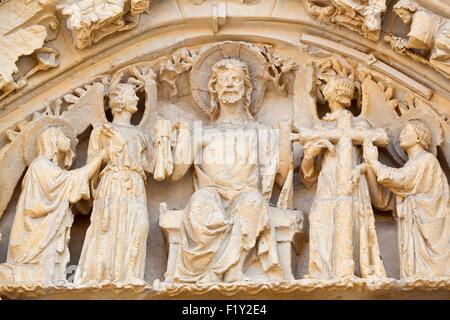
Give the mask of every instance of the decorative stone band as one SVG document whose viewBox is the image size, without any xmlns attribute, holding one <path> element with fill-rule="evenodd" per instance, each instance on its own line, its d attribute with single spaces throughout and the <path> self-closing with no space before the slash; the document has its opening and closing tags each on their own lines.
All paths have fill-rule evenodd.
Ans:
<svg viewBox="0 0 450 320">
<path fill-rule="evenodd" d="M 399 280 L 388 278 L 383 281 L 366 279 L 358 279 L 335 281 L 330 280 L 322 281 L 303 279 L 290 282 L 243 283 L 182 284 L 171 284 L 160 283 L 157 279 L 153 284 L 135 285 L 120 283 L 107 283 L 93 287 L 76 287 L 72 284 L 44 287 L 38 284 L 27 284 L 4 286 L 0 286 L 0 297 L 11 299 L 23 298 L 46 299 L 111 299 L 120 297 L 122 299 L 190 299 L 206 297 L 211 298 L 232 298 L 236 299 L 254 297 L 261 299 L 299 299 L 303 298 L 314 299 L 326 299 L 377 298 L 382 294 L 384 299 L 425 298 L 430 299 L 442 297 L 444 292 L 450 290 L 450 278 Z"/>
</svg>

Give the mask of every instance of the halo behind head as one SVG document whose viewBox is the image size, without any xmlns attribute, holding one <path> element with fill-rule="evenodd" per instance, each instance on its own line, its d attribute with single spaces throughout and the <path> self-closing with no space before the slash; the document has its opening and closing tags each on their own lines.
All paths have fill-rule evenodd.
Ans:
<svg viewBox="0 0 450 320">
<path fill-rule="evenodd" d="M 213 66 L 220 61 L 227 58 L 235 59 L 244 63 L 248 66 L 249 73 L 253 88 L 250 101 L 249 109 L 251 114 L 254 115 L 258 112 L 263 102 L 265 90 L 264 72 L 267 62 L 263 55 L 254 47 L 250 44 L 243 42 L 229 41 L 225 41 L 207 47 L 199 53 L 190 73 L 190 84 L 193 97 L 198 107 L 206 116 L 211 117 L 212 110 L 211 107 L 211 97 L 208 88 L 208 84 L 211 78 Z"/>
<path fill-rule="evenodd" d="M 71 142 L 71 148 L 74 152 L 78 143 L 76 130 L 72 126 L 65 118 L 58 116 L 42 116 L 28 124 L 25 133 L 25 137 L 23 153 L 25 163 L 28 167 L 34 159 L 38 156 L 37 149 L 37 139 L 42 132 L 46 129 L 50 127 L 58 127 L 61 129 L 65 136 L 69 138 Z"/>
<path fill-rule="evenodd" d="M 247 115 L 250 119 L 254 119 L 250 111 L 251 98 L 251 94 L 253 90 L 253 86 L 249 72 L 248 67 L 246 63 L 238 59 L 234 58 L 224 58 L 215 63 L 212 69 L 211 78 L 208 83 L 208 87 L 210 94 L 211 99 L 210 106 L 210 116 L 211 120 L 216 120 L 219 113 L 219 105 L 217 93 L 216 89 L 218 72 L 221 70 L 225 70 L 229 69 L 233 67 L 237 67 L 242 69 L 245 75 L 244 84 L 245 88 L 244 97 L 244 110 Z"/>
</svg>

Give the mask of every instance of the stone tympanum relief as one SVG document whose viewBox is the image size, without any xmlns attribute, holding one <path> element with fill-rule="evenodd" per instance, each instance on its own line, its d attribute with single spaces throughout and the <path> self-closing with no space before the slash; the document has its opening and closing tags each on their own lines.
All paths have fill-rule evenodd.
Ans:
<svg viewBox="0 0 450 320">
<path fill-rule="evenodd" d="M 0 196 L 0 216 L 14 210 L 14 221 L 10 229 L 2 228 L 3 243 L 9 241 L 8 259 L 0 267 L 0 292 L 19 293 L 25 283 L 57 292 L 101 292 L 107 288 L 125 288 L 161 297 L 187 292 L 207 294 L 214 290 L 256 292 L 263 289 L 273 292 L 359 286 L 386 289 L 418 288 L 426 284 L 448 287 L 450 226 L 449 217 L 448 170 L 450 125 L 435 99 L 421 95 L 408 86 L 414 80 L 397 73 L 405 81 L 400 84 L 369 64 L 317 47 L 302 48 L 237 41 L 222 41 L 169 49 L 166 55 L 120 63 L 53 97 L 42 116 L 23 119 L 5 134 L 9 141 L 0 151 L 0 182 L 7 185 Z M 71 230 L 80 242 L 74 278 L 66 277 Z M 77 211 L 91 215 L 82 238 L 73 217 Z M 27 166 L 26 172 L 15 204 L 13 190 Z M 78 163 L 74 170 L 68 171 L 74 158 Z M 398 242 L 394 236 L 385 233 L 398 230 Z"/>
<path fill-rule="evenodd" d="M 398 229 L 400 260 L 400 270 L 402 278 L 413 277 L 440 277 L 449 275 L 450 255 L 449 249 L 450 207 L 450 198 L 448 181 L 435 155 L 428 151 L 433 144 L 431 131 L 424 122 L 413 118 L 406 124 L 400 134 L 400 146 L 405 149 L 409 159 L 402 168 L 391 168 L 379 162 L 377 148 L 372 145 L 372 139 L 364 140 L 364 157 L 370 170 L 376 175 L 378 183 L 390 189 L 396 196 L 396 213 L 398 221 Z"/>
<path fill-rule="evenodd" d="M 384 40 L 390 44 L 394 51 L 400 54 L 409 56 L 415 60 L 429 65 L 446 76 L 450 78 L 450 20 L 424 8 L 420 4 L 413 0 L 400 0 L 394 6 L 394 12 L 400 18 L 403 23 L 409 27 L 409 31 L 406 38 L 404 38 L 391 34 L 385 35 Z"/>
<path fill-rule="evenodd" d="M 15 219 L 12 227 L 9 244 L 7 262 L 0 265 L 0 283 L 4 284 L 13 283 L 40 283 L 47 285 L 57 282 L 66 283 L 66 268 L 70 258 L 68 245 L 70 238 L 70 230 L 73 220 L 73 215 L 69 205 L 90 197 L 89 180 L 99 167 L 103 155 L 101 151 L 94 153 L 85 167 L 69 171 L 74 158 L 74 149 L 77 143 L 76 132 L 70 124 L 64 118 L 53 116 L 43 116 L 28 125 L 28 134 L 23 155 L 29 166 L 22 183 L 22 191 L 17 205 Z"/>
</svg>

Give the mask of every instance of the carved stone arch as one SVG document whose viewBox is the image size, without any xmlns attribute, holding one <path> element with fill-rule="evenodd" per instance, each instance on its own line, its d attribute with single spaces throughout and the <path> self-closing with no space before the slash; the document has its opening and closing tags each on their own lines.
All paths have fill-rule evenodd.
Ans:
<svg viewBox="0 0 450 320">
<path fill-rule="evenodd" d="M 105 121 L 103 108 L 112 74 L 134 65 L 148 64 L 157 75 L 158 96 L 147 123 L 142 124 L 145 130 L 152 130 L 156 116 L 191 121 L 200 120 L 208 122 L 207 116 L 195 108 L 196 101 L 190 94 L 189 75 L 198 55 L 217 43 L 234 42 L 250 47 L 260 55 L 263 98 L 256 120 L 276 127 L 277 122 L 293 118 L 296 127 L 311 127 L 317 116 L 316 104 L 326 77 L 333 75 L 352 76 L 360 87 L 361 114 L 374 126 L 385 128 L 393 142 L 387 147 L 384 155 L 386 162 L 395 166 L 401 166 L 407 159 L 399 146 L 398 137 L 400 127 L 412 118 L 427 118 L 440 151 L 440 159 L 450 163 L 450 88 L 448 79 L 428 65 L 396 53 L 381 39 L 377 42 L 344 27 L 319 21 L 310 16 L 302 1 L 262 1 L 243 3 L 228 0 L 225 6 L 212 4 L 207 1 L 182 1 L 168 0 L 151 3 L 147 13 L 140 11 L 138 24 L 131 28 L 112 33 L 80 49 L 73 42 L 72 33 L 65 20 L 59 21 L 58 31 L 45 40 L 41 26 L 35 28 L 42 38 L 42 42 L 23 52 L 14 60 L 19 72 L 13 77 L 17 87 L 0 100 L 0 148 L 8 148 L 17 139 L 21 139 L 22 127 L 33 118 L 33 114 L 45 112 L 47 102 L 52 110 L 61 107 L 62 115 L 69 119 L 80 135 L 91 125 L 98 125 Z M 120 288 L 121 294 L 139 298 L 170 297 L 180 293 L 188 298 L 198 294 L 231 295 L 240 298 L 247 294 L 262 298 L 277 295 L 288 298 L 292 291 L 296 297 L 329 297 L 331 285 L 323 285 L 319 293 L 312 295 L 308 292 L 315 284 L 265 285 L 261 287 L 221 286 L 219 290 L 200 286 L 159 287 L 158 280 L 163 278 L 167 256 L 158 224 L 159 203 L 168 202 L 173 209 L 184 207 L 193 190 L 189 176 L 176 185 L 155 181 L 149 177 L 147 191 L 151 224 L 146 270 L 146 285 Z M 384 215 L 378 222 L 383 236 L 382 252 L 390 277 L 399 278 L 393 245 L 395 233 L 394 220 Z M 108 297 L 114 294 L 109 286 L 104 291 L 84 290 L 73 291 L 69 288 L 37 288 L 36 294 L 66 297 L 87 296 L 94 297 Z M 0 223 L 0 231 L 5 236 L 0 245 L 0 264 L 6 256 L 8 231 L 12 223 L 18 190 L 10 187 L 8 192 L 14 197 Z M 9 23 L 0 30 L 0 49 L 6 36 L 35 25 L 43 25 L 31 15 L 23 21 Z M 304 188 L 296 174 L 294 205 L 307 213 L 314 194 Z M 306 242 L 302 239 L 296 249 L 298 254 L 294 275 L 297 280 L 305 275 Z M 413 283 L 406 285 L 395 281 L 383 287 L 386 297 L 406 296 L 404 289 L 421 285 Z M 29 76 L 26 85 L 19 86 L 21 78 L 34 68 L 31 62 L 39 52 L 49 67 Z M 32 11 L 45 18 L 45 28 L 49 26 L 47 14 L 62 17 L 55 6 L 33 6 Z M 387 13 L 381 35 L 391 32 L 400 21 L 391 13 Z M 0 288 L 0 296 L 19 297 L 24 293 L 19 288 Z M 8 0 L 0 8 L 0 19 L 6 16 L 15 0 Z M 358 284 L 366 297 L 373 297 L 377 294 L 367 284 Z M 431 289 L 448 287 L 448 280 L 427 284 Z M 357 291 L 341 288 L 338 294 L 344 294 L 348 297 L 358 297 Z M 297 147 L 294 162 L 297 169 L 302 153 L 302 148 Z M 81 143 L 84 153 L 87 146 L 87 140 L 84 136 Z M 442 290 L 431 291 L 434 296 L 442 297 Z M 58 52 L 41 50 L 44 45 Z"/>
</svg>

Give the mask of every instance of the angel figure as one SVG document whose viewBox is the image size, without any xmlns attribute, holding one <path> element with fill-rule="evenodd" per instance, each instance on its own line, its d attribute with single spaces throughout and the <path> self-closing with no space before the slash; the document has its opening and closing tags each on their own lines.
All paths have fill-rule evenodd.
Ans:
<svg viewBox="0 0 450 320">
<path fill-rule="evenodd" d="M 398 220 L 398 232 L 400 260 L 400 268 L 401 278 L 416 277 L 444 277 L 450 275 L 450 195 L 448 181 L 435 155 L 428 151 L 432 142 L 432 136 L 429 128 L 422 121 L 413 119 L 406 124 L 400 134 L 400 145 L 406 152 L 409 159 L 402 168 L 392 168 L 378 162 L 378 149 L 368 140 L 364 142 L 364 157 L 376 175 L 378 182 L 391 190 L 396 196 L 396 212 Z"/>
<path fill-rule="evenodd" d="M 146 245 L 149 228 L 146 193 L 146 171 L 150 171 L 150 151 L 148 137 L 139 126 L 131 125 L 131 116 L 138 111 L 138 99 L 135 85 L 144 86 L 147 94 L 146 105 L 146 113 L 149 109 L 149 91 L 156 87 L 155 75 L 150 68 L 143 67 L 139 70 L 135 66 L 127 83 L 120 82 L 124 74 L 120 73 L 114 77 L 110 86 L 109 103 L 113 116 L 113 121 L 102 125 L 94 129 L 91 133 L 88 150 L 88 159 L 100 150 L 106 150 L 107 156 L 104 161 L 104 166 L 93 185 L 93 210 L 91 216 L 91 223 L 88 229 L 74 281 L 75 285 L 93 285 L 103 282 L 143 283 L 146 252 Z"/>
<path fill-rule="evenodd" d="M 66 268 L 70 257 L 68 245 L 73 218 L 70 205 L 82 199 L 90 198 L 89 181 L 101 164 L 102 152 L 93 153 L 85 167 L 68 171 L 74 158 L 74 148 L 77 142 L 75 131 L 68 122 L 60 118 L 45 116 L 31 123 L 25 147 L 26 157 L 31 162 L 22 182 L 22 191 L 17 205 L 15 218 L 11 232 L 6 263 L 0 266 L 0 284 L 25 282 L 42 283 L 46 285 L 58 282 L 66 283 Z"/>
<path fill-rule="evenodd" d="M 358 178 L 365 169 L 360 165 L 362 161 L 362 153 L 359 146 L 365 136 L 375 137 L 380 144 L 387 143 L 387 137 L 383 129 L 371 129 L 371 125 L 362 117 L 355 117 L 348 109 L 355 94 L 355 80 L 342 76 L 332 76 L 322 88 L 323 95 L 331 110 L 313 129 L 300 129 L 300 141 L 304 146 L 304 155 L 301 165 L 302 178 L 305 185 L 311 188 L 316 187 L 316 195 L 309 214 L 310 230 L 309 274 L 305 277 L 313 279 L 350 279 L 357 273 L 363 278 L 385 278 L 386 274 L 380 255 L 380 251 L 375 226 L 375 221 L 371 203 L 378 208 L 387 210 L 391 203 L 387 192 L 378 188 L 377 183 L 372 183 L 364 176 L 352 182 L 352 172 Z"/>
</svg>

